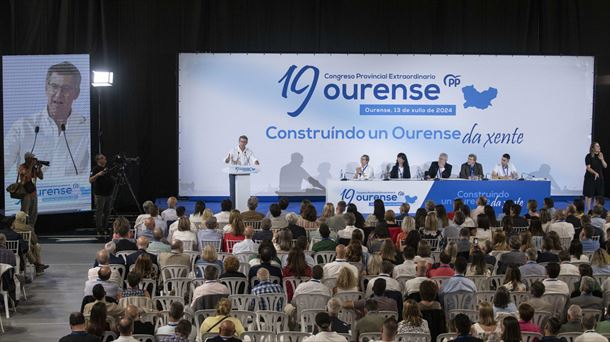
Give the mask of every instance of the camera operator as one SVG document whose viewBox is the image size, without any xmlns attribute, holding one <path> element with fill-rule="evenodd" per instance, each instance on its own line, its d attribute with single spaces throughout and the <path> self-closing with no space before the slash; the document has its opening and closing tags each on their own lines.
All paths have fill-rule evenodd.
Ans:
<svg viewBox="0 0 610 342">
<path fill-rule="evenodd" d="M 92 185 L 93 194 L 94 194 L 96 210 L 95 214 L 96 224 L 96 230 L 98 235 L 103 235 L 105 227 L 111 208 L 111 199 L 115 181 L 109 173 L 106 167 L 107 161 L 106 157 L 102 154 L 98 154 L 95 158 L 97 164 L 92 169 L 89 181 Z"/>
<path fill-rule="evenodd" d="M 21 200 L 21 211 L 25 212 L 30 219 L 30 223 L 34 228 L 37 218 L 37 209 L 38 201 L 36 187 L 36 183 L 37 179 L 43 179 L 42 163 L 37 159 L 33 153 L 28 152 L 24 154 L 25 163 L 20 164 L 18 171 L 19 173 L 19 179 L 26 192 L 25 196 Z"/>
</svg>

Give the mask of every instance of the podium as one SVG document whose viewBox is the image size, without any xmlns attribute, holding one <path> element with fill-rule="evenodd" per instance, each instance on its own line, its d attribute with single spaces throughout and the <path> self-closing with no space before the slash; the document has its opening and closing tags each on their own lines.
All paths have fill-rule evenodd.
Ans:
<svg viewBox="0 0 610 342">
<path fill-rule="evenodd" d="M 247 202 L 250 196 L 250 175 L 258 172 L 258 168 L 252 166 L 232 165 L 225 169 L 229 176 L 230 198 L 234 206 L 234 208 L 240 211 L 248 211 Z"/>
</svg>

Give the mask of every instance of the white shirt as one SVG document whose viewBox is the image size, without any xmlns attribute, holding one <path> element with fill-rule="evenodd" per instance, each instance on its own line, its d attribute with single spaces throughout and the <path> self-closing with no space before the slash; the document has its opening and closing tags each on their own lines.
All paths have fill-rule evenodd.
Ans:
<svg viewBox="0 0 610 342">
<path fill-rule="evenodd" d="M 303 342 L 347 342 L 347 339 L 343 336 L 333 331 L 334 332 L 320 332 L 317 334 L 303 339 Z"/>
<path fill-rule="evenodd" d="M 360 173 L 356 172 L 354 176 L 354 178 L 362 180 L 374 179 L 374 170 L 373 166 L 370 163 L 364 166 L 360 165 L 359 167 L 363 170 Z"/>
<path fill-rule="evenodd" d="M 575 233 L 574 227 L 571 223 L 563 221 L 557 221 L 555 222 L 554 222 L 549 225 L 547 233 L 551 231 L 556 231 L 560 238 L 573 238 Z"/>
<path fill-rule="evenodd" d="M 607 338 L 593 330 L 588 330 L 583 333 L 583 334 L 579 336 L 574 339 L 574 342 L 604 342 L 608 341 L 608 338 Z"/>
<path fill-rule="evenodd" d="M 166 208 L 161 214 L 162 219 L 166 221 L 175 221 L 178 219 L 176 211 L 174 208 Z"/>
<path fill-rule="evenodd" d="M 476 224 L 479 213 L 480 214 L 484 214 L 484 206 L 479 205 L 474 209 L 471 212 L 471 217 L 474 223 L 475 222 Z"/>
<path fill-rule="evenodd" d="M 140 214 L 136 219 L 134 225 L 134 229 L 138 230 L 142 228 L 144 223 L 144 220 L 147 218 L 151 217 L 150 214 Z"/>
<path fill-rule="evenodd" d="M 240 165 L 245 166 L 254 165 L 258 160 L 254 155 L 253 151 L 247 147 L 243 151 L 237 146 L 228 152 L 230 159 L 228 164 L 236 165 Z"/>
<path fill-rule="evenodd" d="M 579 270 L 577 266 L 569 263 L 561 263 L 560 266 L 560 271 L 559 276 L 566 275 L 575 275 L 580 276 L 580 274 Z"/>
<path fill-rule="evenodd" d="M 179 221 L 177 219 L 176 221 L 171 224 L 170 223 L 169 230 L 167 236 L 167 241 L 172 241 L 173 237 L 173 234 L 178 231 L 178 225 Z M 197 228 L 191 223 L 191 225 L 190 230 L 194 233 L 195 233 L 197 232 Z"/>
<path fill-rule="evenodd" d="M 179 240 L 183 242 L 186 241 L 191 241 L 193 242 L 192 246 L 194 251 L 195 249 L 196 251 L 197 239 L 197 235 L 193 232 L 189 230 L 185 231 L 179 231 L 179 230 L 174 232 L 172 236 L 172 240 L 168 240 L 170 241 L 175 240 Z"/>
<path fill-rule="evenodd" d="M 226 224 L 229 222 L 230 212 L 231 211 L 222 211 L 214 215 L 214 218 L 215 216 L 219 225 L 220 227 L 222 224 Z"/>
<path fill-rule="evenodd" d="M 10 179 L 15 179 L 17 168 L 23 162 L 24 154 L 31 151 L 36 137 L 36 144 L 33 152 L 39 160 L 50 161 L 51 165 L 42 167 L 45 182 L 74 180 L 76 173 L 68 149 L 67 144 L 72 153 L 79 175 L 88 181 L 90 170 L 90 123 L 89 118 L 73 110 L 66 123 L 64 132 L 48 114 L 46 108 L 40 111 L 17 120 L 11 126 L 4 138 L 4 160 L 5 174 L 10 175 Z M 39 132 L 37 136 L 34 129 L 39 126 Z"/>
<path fill-rule="evenodd" d="M 255 242 L 251 239 L 244 239 L 243 241 L 239 242 L 234 245 L 232 250 L 233 254 L 235 254 L 243 252 L 251 252 L 258 253 L 259 244 Z"/>
<path fill-rule="evenodd" d="M 374 284 L 377 279 L 385 279 L 386 281 L 386 290 L 391 291 L 395 291 L 402 292 L 402 288 L 400 284 L 397 280 L 390 277 L 390 275 L 386 274 L 380 274 L 379 276 L 371 279 L 367 284 L 366 292 L 365 295 L 367 298 L 371 296 L 373 294 L 372 289 Z"/>
<path fill-rule="evenodd" d="M 417 277 L 406 281 L 405 286 L 407 295 L 419 292 L 421 283 L 422 283 L 427 280 L 429 280 L 429 278 L 425 277 Z"/>
<path fill-rule="evenodd" d="M 362 230 L 362 229 L 356 227 L 352 225 L 353 226 L 347 226 L 343 229 L 339 230 L 337 233 L 337 237 L 343 239 L 351 239 L 353 231 L 358 230 L 361 232 L 363 237 L 365 236 L 363 231 Z"/>
<path fill-rule="evenodd" d="M 140 342 L 132 336 L 119 336 L 118 338 L 113 341 L 122 342 Z"/>
<path fill-rule="evenodd" d="M 294 292 L 293 298 L 301 294 L 321 294 L 331 296 L 330 289 L 319 281 L 315 280 L 311 280 L 306 282 L 300 283 L 297 287 Z"/>
<path fill-rule="evenodd" d="M 542 283 L 544 284 L 545 288 L 545 294 L 557 293 L 569 295 L 570 293 L 568 285 L 564 282 L 560 280 L 556 279 L 552 279 L 546 278 L 548 279 L 544 279 Z"/>
<path fill-rule="evenodd" d="M 416 266 L 414 261 L 412 260 L 406 260 L 401 264 L 396 266 L 393 271 L 393 277 L 397 278 L 396 277 L 404 275 L 407 276 L 415 276 L 416 272 L 415 267 Z"/>
<path fill-rule="evenodd" d="M 355 278 L 359 279 L 359 274 L 358 270 L 356 266 L 352 265 L 343 259 L 344 260 L 338 259 L 330 263 L 328 263 L 323 267 L 324 271 L 324 278 L 337 278 L 340 272 L 343 267 L 347 267 L 353 274 Z"/>
<path fill-rule="evenodd" d="M 493 174 L 500 177 L 504 177 L 509 176 L 512 178 L 518 178 L 518 174 L 516 169 L 514 165 L 513 164 L 509 162 L 507 166 L 503 167 L 501 164 L 497 164 L 494 168 L 493 170 Z"/>
</svg>

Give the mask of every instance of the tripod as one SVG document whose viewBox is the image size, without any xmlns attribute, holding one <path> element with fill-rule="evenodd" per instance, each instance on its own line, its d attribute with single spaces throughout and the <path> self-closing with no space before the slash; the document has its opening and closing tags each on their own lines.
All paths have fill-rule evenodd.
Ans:
<svg viewBox="0 0 610 342">
<path fill-rule="evenodd" d="M 126 186 L 137 209 L 138 207 L 138 213 L 141 215 L 142 211 L 132 186 L 125 172 L 125 167 L 126 166 L 122 165 L 117 168 L 115 182 L 111 196 L 110 207 L 110 214 L 106 220 L 109 220 L 110 215 L 118 215 L 118 212 L 115 207 L 116 200 L 121 188 Z M 108 222 L 104 222 L 104 227 L 107 227 Z"/>
</svg>

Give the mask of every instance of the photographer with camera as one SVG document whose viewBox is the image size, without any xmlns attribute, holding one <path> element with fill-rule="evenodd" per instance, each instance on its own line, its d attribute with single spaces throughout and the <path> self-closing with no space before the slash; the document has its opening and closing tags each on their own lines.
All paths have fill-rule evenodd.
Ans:
<svg viewBox="0 0 610 342">
<path fill-rule="evenodd" d="M 39 161 L 33 153 L 28 152 L 24 154 L 25 163 L 19 165 L 18 174 L 19 172 L 19 180 L 25 190 L 25 194 L 21 201 L 21 210 L 27 214 L 30 220 L 31 225 L 34 227 L 37 219 L 38 208 L 38 201 L 36 187 L 36 183 L 37 179 L 43 179 L 42 163 L 47 163 L 49 162 Z"/>
<path fill-rule="evenodd" d="M 111 200 L 115 182 L 114 178 L 110 175 L 109 171 L 106 167 L 107 161 L 106 157 L 102 154 L 98 154 L 95 158 L 97 164 L 92 168 L 89 181 L 92 185 L 93 194 L 94 194 L 96 210 L 95 214 L 96 226 L 97 235 L 103 235 L 106 223 L 111 210 Z"/>
</svg>

